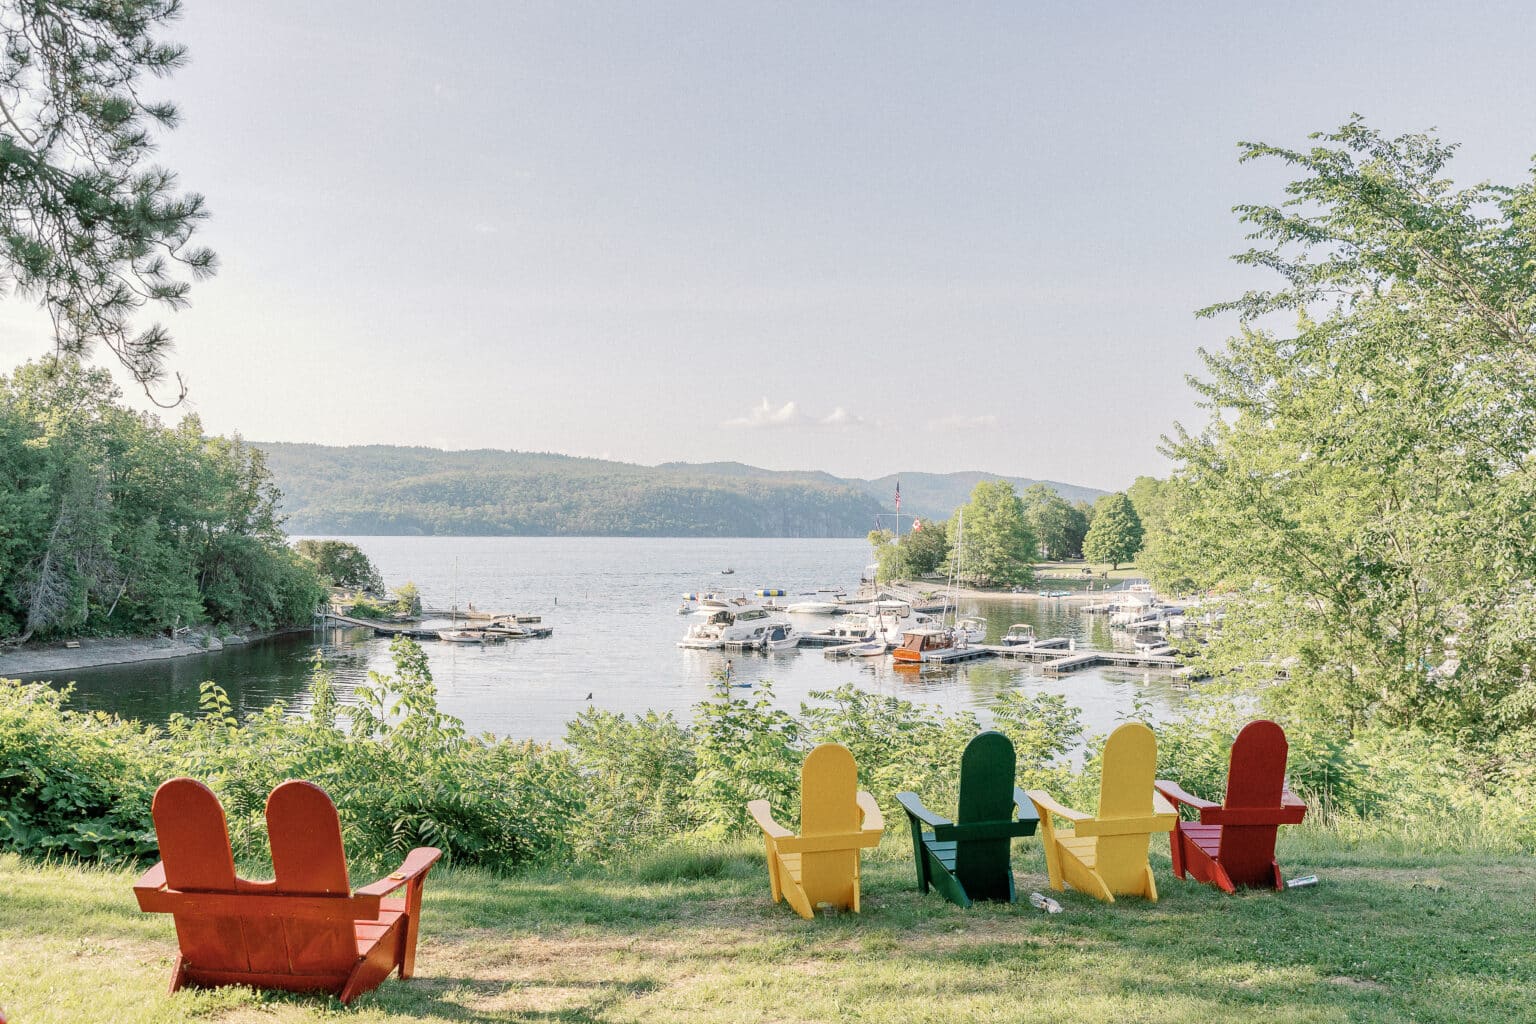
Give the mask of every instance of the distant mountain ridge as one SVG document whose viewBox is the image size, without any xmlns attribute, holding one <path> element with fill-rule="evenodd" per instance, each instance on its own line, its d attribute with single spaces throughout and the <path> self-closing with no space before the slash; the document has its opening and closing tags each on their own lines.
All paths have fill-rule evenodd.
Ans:
<svg viewBox="0 0 1536 1024">
<path fill-rule="evenodd" d="M 876 514 L 891 509 L 897 475 L 870 480 L 845 479 L 820 471 L 774 471 L 732 462 L 700 464 L 669 463 L 654 467 L 582 457 L 488 449 L 454 451 L 408 446 L 334 446 L 272 442 L 251 442 L 266 453 L 293 534 L 857 537 L 874 527 Z M 941 519 L 966 500 L 976 481 L 1000 476 L 971 472 L 949 474 L 901 473 L 904 512 Z M 1044 481 L 1072 501 L 1104 493 L 1089 488 Z M 1026 478 L 1004 478 L 1021 488 L 1037 482 Z"/>
</svg>

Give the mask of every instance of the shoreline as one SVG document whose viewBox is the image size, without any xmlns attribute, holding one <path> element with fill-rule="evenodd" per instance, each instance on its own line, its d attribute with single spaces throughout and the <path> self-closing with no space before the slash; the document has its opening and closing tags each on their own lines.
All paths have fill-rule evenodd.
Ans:
<svg viewBox="0 0 1536 1024">
<path fill-rule="evenodd" d="M 233 635 L 223 638 L 199 635 L 177 640 L 164 636 L 80 638 L 74 648 L 63 646 L 64 641 L 51 641 L 0 652 L 0 678 L 38 677 L 58 673 L 218 653 L 228 647 L 241 646 L 281 635 L 310 630 L 311 626 L 294 626 L 276 630 Z"/>
</svg>

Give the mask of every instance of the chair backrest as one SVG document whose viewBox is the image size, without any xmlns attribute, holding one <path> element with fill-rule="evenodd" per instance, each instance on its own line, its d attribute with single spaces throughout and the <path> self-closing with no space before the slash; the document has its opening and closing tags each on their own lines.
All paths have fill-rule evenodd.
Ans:
<svg viewBox="0 0 1536 1024">
<path fill-rule="evenodd" d="M 957 824 L 1012 822 L 1015 818 L 1014 787 L 1016 763 L 1014 746 L 1006 735 L 996 731 L 986 731 L 972 738 L 961 757 Z M 960 840 L 956 842 L 954 875 L 971 899 L 1010 900 L 1013 894 L 1010 854 L 1011 837 L 998 837 Z"/>
<path fill-rule="evenodd" d="M 857 768 L 851 752 L 841 744 L 826 743 L 817 746 L 807 756 L 802 767 L 802 798 L 800 835 L 808 836 L 856 833 L 861 829 L 861 812 L 857 805 Z"/>
<path fill-rule="evenodd" d="M 1106 742 L 1101 759 L 1101 788 L 1098 818 L 1139 817 L 1153 814 L 1153 787 L 1156 769 L 1156 739 L 1151 729 L 1141 722 L 1127 722 L 1116 728 Z"/>
<path fill-rule="evenodd" d="M 800 769 L 800 834 L 802 838 L 814 836 L 851 836 L 859 832 L 864 813 L 859 809 L 859 771 L 848 748 L 839 743 L 823 743 L 807 755 Z M 800 853 L 800 885 L 811 908 L 825 903 L 840 907 L 858 907 L 859 849 L 850 839 L 848 845 L 826 850 Z"/>
<path fill-rule="evenodd" d="M 176 778 L 159 785 L 152 802 L 152 816 L 168 888 L 188 892 L 235 893 L 236 875 L 223 809 L 214 793 L 204 784 L 189 778 Z M 241 918 L 234 915 L 213 915 L 200 912 L 175 912 L 173 916 L 183 960 L 197 969 L 243 968 L 247 960 L 245 936 Z"/>
<path fill-rule="evenodd" d="M 277 893 L 290 894 L 350 897 L 350 889 L 338 815 L 332 801 L 320 787 L 308 782 L 293 780 L 277 786 L 269 796 L 265 810 Z M 289 918 L 281 921 L 289 969 L 297 973 L 321 973 L 348 969 L 358 956 L 353 924 L 342 919 L 322 920 Z"/>
<path fill-rule="evenodd" d="M 1006 735 L 996 731 L 987 731 L 979 734 L 968 743 L 961 758 L 957 823 L 1010 821 L 1015 817 L 1014 788 L 1016 761 L 1014 746 Z"/>
<path fill-rule="evenodd" d="M 1227 786 L 1223 807 L 1228 808 L 1265 809 L 1281 807 L 1288 750 L 1288 744 L 1282 728 L 1271 720 L 1257 720 L 1247 724 L 1238 734 L 1231 748 Z"/>
</svg>

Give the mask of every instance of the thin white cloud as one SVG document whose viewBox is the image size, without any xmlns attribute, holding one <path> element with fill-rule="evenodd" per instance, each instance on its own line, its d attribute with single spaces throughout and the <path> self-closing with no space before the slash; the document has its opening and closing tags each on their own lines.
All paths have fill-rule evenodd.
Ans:
<svg viewBox="0 0 1536 1024">
<path fill-rule="evenodd" d="M 726 427 L 759 429 L 791 427 L 805 421 L 795 401 L 789 401 L 780 406 L 775 406 L 765 397 L 744 416 L 726 420 L 722 425 Z"/>
<path fill-rule="evenodd" d="M 478 234 L 485 235 L 489 235 L 497 233 L 497 227 L 493 224 L 485 222 L 480 222 L 473 225 L 473 231 Z"/>
<path fill-rule="evenodd" d="M 847 430 L 871 425 L 871 421 L 840 406 L 821 416 L 807 415 L 796 401 L 787 401 L 778 406 L 765 397 L 744 415 L 723 421 L 723 427 L 743 429 L 774 429 L 797 428 L 813 430 Z"/>
<path fill-rule="evenodd" d="M 821 426 L 834 429 L 847 429 L 869 425 L 869 421 L 863 417 L 851 413 L 844 407 L 838 406 L 829 414 L 821 418 L 817 423 Z"/>
<path fill-rule="evenodd" d="M 442 82 L 435 82 L 432 87 L 432 94 L 438 99 L 446 101 L 452 101 L 458 99 L 458 92 L 451 86 Z"/>
<path fill-rule="evenodd" d="M 932 431 L 948 431 L 953 432 L 988 429 L 996 426 L 999 418 L 994 414 L 981 414 L 973 415 L 955 414 L 946 417 L 930 420 L 927 425 L 928 429 Z"/>
</svg>

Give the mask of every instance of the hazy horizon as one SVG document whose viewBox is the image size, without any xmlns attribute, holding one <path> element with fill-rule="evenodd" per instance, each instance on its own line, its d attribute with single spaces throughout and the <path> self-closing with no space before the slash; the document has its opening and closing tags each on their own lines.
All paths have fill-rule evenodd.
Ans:
<svg viewBox="0 0 1536 1024">
<path fill-rule="evenodd" d="M 1387 134 L 1433 129 L 1464 146 L 1450 173 L 1461 183 L 1525 177 L 1536 140 L 1533 14 L 1508 2 L 1447 10 L 1431 4 L 1022 7 L 645 5 L 345 2 L 240 6 L 192 0 L 168 36 L 190 46 L 190 65 L 151 90 L 180 104 L 183 126 L 164 137 L 159 159 L 208 200 L 213 216 L 196 237 L 220 253 L 221 274 L 192 288 L 190 311 L 163 317 L 178 341 L 172 357 L 208 430 L 292 442 L 538 450 L 640 463 L 729 461 L 858 477 L 968 469 L 1114 489 L 1166 467 L 1155 446 L 1175 421 L 1204 422 L 1183 376 L 1198 370 L 1197 346 L 1218 347 L 1235 324 L 1194 319 L 1193 310 L 1274 282 L 1228 260 L 1247 246 L 1231 206 L 1282 199 L 1283 167 L 1236 163 L 1240 139 L 1295 145 L 1359 112 Z M 0 371 L 50 350 L 46 318 L 15 296 L 0 305 Z"/>
</svg>

